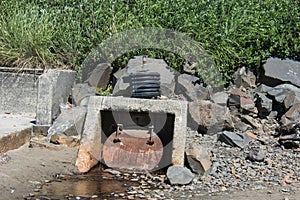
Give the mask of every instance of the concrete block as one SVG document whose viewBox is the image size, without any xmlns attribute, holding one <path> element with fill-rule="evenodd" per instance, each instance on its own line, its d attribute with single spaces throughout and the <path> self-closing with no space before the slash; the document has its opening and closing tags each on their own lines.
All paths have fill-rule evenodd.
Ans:
<svg viewBox="0 0 300 200">
<path fill-rule="evenodd" d="M 139 112 L 160 113 L 164 115 L 170 114 L 174 115 L 173 136 L 172 141 L 164 147 L 164 151 L 170 152 L 170 163 L 163 163 L 166 164 L 171 164 L 179 166 L 184 166 L 184 155 L 186 138 L 187 118 L 187 103 L 186 101 L 142 99 L 131 98 L 113 97 L 91 96 L 88 106 L 88 110 L 80 147 L 78 153 L 76 164 L 80 172 L 87 172 L 102 159 L 101 155 L 103 146 L 103 141 L 105 135 L 103 133 L 102 122 L 101 111 L 111 111 L 114 116 L 114 122 L 110 123 L 117 123 L 121 121 L 125 118 L 130 120 L 130 112 Z M 124 111 L 129 116 L 118 119 L 117 111 Z M 163 129 L 165 121 L 161 120 L 156 127 Z M 150 119 L 154 121 L 156 119 Z"/>
<path fill-rule="evenodd" d="M 31 74 L 17 73 L 4 72 L 0 72 L 0 113 L 22 114 L 25 115 L 35 116 L 37 100 L 36 98 L 38 89 L 37 84 L 38 75 Z"/>
<path fill-rule="evenodd" d="M 86 108 L 80 107 L 76 107 L 67 110 L 63 110 L 62 112 L 54 122 L 53 124 L 48 131 L 48 140 L 52 135 L 57 134 L 63 134 L 67 136 L 77 136 L 81 137 L 81 135 L 83 128 L 84 123 L 86 114 Z"/>
<path fill-rule="evenodd" d="M 85 99 L 90 96 L 96 95 L 95 92 L 94 88 L 93 88 L 86 83 L 82 83 L 84 84 L 77 84 L 73 87 L 72 92 L 72 97 L 74 102 L 72 103 L 75 104 L 77 106 L 81 105 L 81 103 L 84 103 Z"/>
<path fill-rule="evenodd" d="M 37 125 L 48 125 L 52 124 L 54 118 L 58 116 L 60 112 L 60 103 L 66 103 L 70 94 L 71 94 L 71 90 L 75 82 L 75 72 L 70 70 L 50 70 L 46 73 L 42 74 L 39 78 L 38 91 L 37 97 L 36 120 Z"/>
</svg>

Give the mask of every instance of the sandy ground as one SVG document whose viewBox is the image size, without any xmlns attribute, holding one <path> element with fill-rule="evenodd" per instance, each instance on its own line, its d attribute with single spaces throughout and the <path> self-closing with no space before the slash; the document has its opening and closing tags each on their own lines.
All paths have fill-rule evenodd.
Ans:
<svg viewBox="0 0 300 200">
<path fill-rule="evenodd" d="M 41 185 L 49 180 L 55 180 L 56 175 L 78 173 L 75 167 L 75 163 L 77 148 L 73 148 L 59 147 L 58 151 L 46 149 L 46 148 L 37 147 L 29 148 L 27 144 L 18 149 L 7 152 L 11 159 L 8 163 L 0 165 L 0 200 L 13 199 L 23 199 L 31 193 L 35 194 L 36 185 Z M 296 200 L 300 199 L 300 189 L 289 193 L 281 192 L 279 187 L 271 190 L 245 191 L 237 191 L 233 193 L 226 193 L 226 192 L 210 195 L 203 193 L 199 191 L 181 192 L 170 194 L 171 199 L 192 199 L 196 200 L 199 199 L 222 200 L 227 199 L 240 200 L 253 199 Z"/>
<path fill-rule="evenodd" d="M 54 179 L 57 174 L 68 174 L 76 172 L 76 169 L 74 164 L 77 152 L 77 148 L 73 148 L 59 147 L 58 151 L 51 150 L 44 148 L 37 147 L 29 148 L 27 143 L 18 149 L 7 152 L 11 159 L 8 163 L 0 165 L 0 200 L 13 199 L 24 199 L 24 196 L 30 193 L 34 193 L 34 188 L 38 185 L 48 180 Z"/>
</svg>

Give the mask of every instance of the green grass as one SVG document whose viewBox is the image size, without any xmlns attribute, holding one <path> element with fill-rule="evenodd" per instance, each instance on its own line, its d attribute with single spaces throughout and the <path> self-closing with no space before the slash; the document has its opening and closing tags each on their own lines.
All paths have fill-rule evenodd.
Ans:
<svg viewBox="0 0 300 200">
<path fill-rule="evenodd" d="M 79 71 L 84 60 L 95 47 L 117 33 L 133 29 L 145 27 L 159 27 L 184 33 L 203 46 L 223 73 L 230 75 L 237 67 L 244 66 L 259 69 L 264 61 L 271 56 L 283 58 L 287 57 L 300 60 L 300 1 L 292 0 L 250 0 L 246 1 L 240 0 L 200 0 L 196 1 L 190 0 L 108 0 L 95 1 L 81 0 L 25 0 L 21 1 L 13 0 L 1 0 L 0 5 L 0 65 L 37 67 L 35 66 L 49 67 L 66 66 Z M 124 67 L 129 58 L 135 55 L 148 55 L 152 57 L 164 58 L 171 65 L 179 70 L 184 62 L 183 58 L 169 51 L 157 49 L 138 49 L 126 53 L 115 60 L 113 67 Z"/>
</svg>

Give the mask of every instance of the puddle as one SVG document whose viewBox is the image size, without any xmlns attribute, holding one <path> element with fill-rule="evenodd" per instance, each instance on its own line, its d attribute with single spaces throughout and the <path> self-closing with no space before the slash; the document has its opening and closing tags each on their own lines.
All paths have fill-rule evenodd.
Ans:
<svg viewBox="0 0 300 200">
<path fill-rule="evenodd" d="M 137 186 L 137 183 L 132 182 L 121 179 L 119 179 L 112 175 L 107 173 L 104 173 L 102 168 L 96 167 L 90 172 L 86 174 L 65 176 L 44 184 L 40 190 L 35 196 L 35 198 L 42 199 L 89 199 L 93 197 L 96 199 L 114 199 L 112 193 L 123 193 L 131 186 Z"/>
</svg>

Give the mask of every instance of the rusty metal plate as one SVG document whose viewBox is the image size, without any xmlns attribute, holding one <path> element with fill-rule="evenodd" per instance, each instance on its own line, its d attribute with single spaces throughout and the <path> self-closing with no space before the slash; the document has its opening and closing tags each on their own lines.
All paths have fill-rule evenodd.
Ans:
<svg viewBox="0 0 300 200">
<path fill-rule="evenodd" d="M 134 170 L 147 171 L 152 170 L 157 167 L 162 157 L 163 153 L 163 145 L 156 133 L 151 133 L 151 142 L 149 142 L 149 132 L 146 130 L 125 130 L 117 136 L 116 133 L 114 133 L 108 137 L 106 141 L 103 146 L 103 159 L 105 163 L 108 167 L 115 168 L 122 170 Z"/>
</svg>

